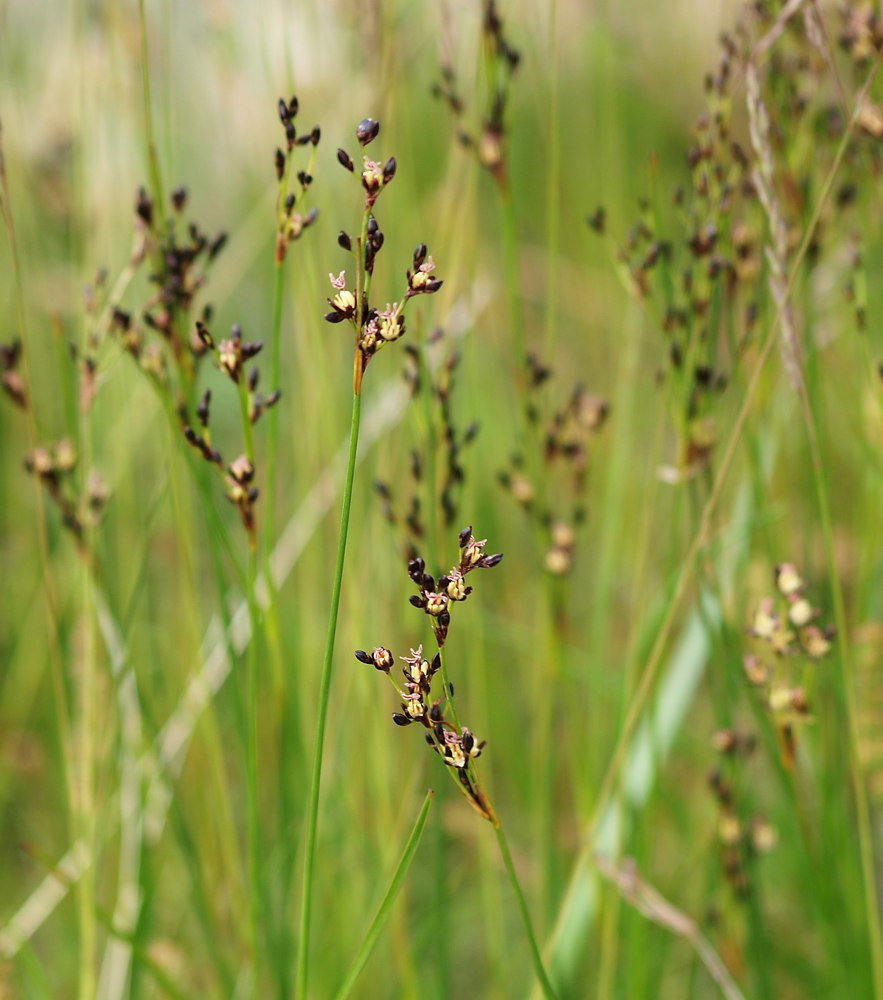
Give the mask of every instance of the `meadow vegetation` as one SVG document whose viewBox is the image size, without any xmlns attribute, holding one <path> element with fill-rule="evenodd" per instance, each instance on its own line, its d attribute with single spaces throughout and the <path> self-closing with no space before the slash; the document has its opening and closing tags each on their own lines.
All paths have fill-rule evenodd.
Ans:
<svg viewBox="0 0 883 1000">
<path fill-rule="evenodd" d="M 0 998 L 514 997 L 883 997 L 883 336 L 881 205 L 883 22 L 869 3 L 804 0 L 672 4 L 544 2 L 139 3 L 0 4 L 0 306 L 0 546 Z"/>
</svg>

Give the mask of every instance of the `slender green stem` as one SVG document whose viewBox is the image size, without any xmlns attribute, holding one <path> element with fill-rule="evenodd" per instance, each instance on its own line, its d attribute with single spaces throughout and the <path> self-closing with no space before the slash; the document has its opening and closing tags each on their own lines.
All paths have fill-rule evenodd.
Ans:
<svg viewBox="0 0 883 1000">
<path fill-rule="evenodd" d="M 421 385 L 421 399 L 426 438 L 424 449 L 425 460 L 424 477 L 426 486 L 425 493 L 425 510 L 427 543 L 429 559 L 433 561 L 438 557 L 440 550 L 438 529 L 436 469 L 437 442 L 436 427 L 432 407 L 433 386 L 432 375 L 428 362 L 428 337 L 422 337 L 418 350 L 418 361 Z"/>
<path fill-rule="evenodd" d="M 139 25 L 141 48 L 142 93 L 145 131 L 150 178 L 151 193 L 154 201 L 154 210 L 158 215 L 161 230 L 164 229 L 165 206 L 159 161 L 153 126 L 151 103 L 149 59 L 145 5 L 145 0 L 139 0 Z"/>
<path fill-rule="evenodd" d="M 507 185 L 499 189 L 499 199 L 502 229 L 502 244 L 504 264 L 504 276 L 515 360 L 517 384 L 521 385 L 526 357 L 523 316 L 519 286 L 518 263 L 518 248 L 515 209 L 510 187 Z"/>
<path fill-rule="evenodd" d="M 258 783 L 259 768 L 258 761 L 258 708 L 257 647 L 259 626 L 259 613 L 256 595 L 257 553 L 254 544 L 249 544 L 247 578 L 247 600 L 251 630 L 251 640 L 248 645 L 246 672 L 246 789 L 249 886 L 248 895 L 249 917 L 249 940 L 253 965 L 252 995 L 258 995 L 261 944 L 260 935 L 261 912 L 264 912 L 262 850 L 260 834 Z"/>
<path fill-rule="evenodd" d="M 513 889 L 528 939 L 536 975 L 542 989 L 543 995 L 549 1000 L 554 1000 L 556 995 L 545 970 L 537 941 L 533 930 L 525 897 L 514 866 L 506 837 L 501 824 L 497 823 L 494 827 L 501 855 Z"/>
<path fill-rule="evenodd" d="M 555 72 L 549 74 L 546 150 L 545 156 L 546 168 L 546 238 L 545 242 L 546 264 L 546 299 L 544 345 L 545 357 L 551 359 L 553 354 L 559 325 L 558 319 L 560 240 L 560 175 L 561 145 L 559 127 L 559 74 Z M 549 36 L 548 65 L 555 66 L 559 65 L 557 25 L 558 0 L 551 0 L 548 9 Z"/>
<path fill-rule="evenodd" d="M 266 415 L 268 421 L 266 454 L 264 527 L 262 533 L 262 546 L 261 561 L 264 583 L 268 597 L 266 615 L 268 644 L 270 649 L 274 683 L 277 690 L 281 690 L 284 680 L 278 624 L 277 592 L 272 572 L 270 558 L 275 521 L 278 448 L 279 408 L 274 405 Z M 271 391 L 278 389 L 280 380 L 280 354 L 284 283 L 283 261 L 277 261 L 275 267 L 269 375 L 269 386 Z"/>
<path fill-rule="evenodd" d="M 299 938 L 296 996 L 302 1000 L 307 999 L 309 947 L 316 838 L 317 833 L 323 750 L 330 690 L 333 656 L 337 625 L 355 470 L 361 411 L 361 393 L 354 393 L 353 399 L 349 454 L 343 495 L 337 555 L 321 678 L 315 745 L 308 810 Z"/>
<path fill-rule="evenodd" d="M 266 912 L 265 906 L 258 790 L 259 770 L 258 755 L 258 668 L 257 647 L 260 624 L 260 615 L 256 594 L 258 558 L 255 529 L 249 531 L 246 582 L 246 595 L 251 631 L 251 640 L 248 645 L 246 668 L 246 807 L 249 884 L 248 895 L 248 934 L 252 963 L 251 996 L 258 996 L 261 964 L 261 937 L 260 932 L 261 914 Z M 250 417 L 250 399 L 245 377 L 243 372 L 237 385 L 246 458 L 253 468 L 255 459 L 253 427 Z"/>
<path fill-rule="evenodd" d="M 842 586 L 837 571 L 833 524 L 822 452 L 811 402 L 805 388 L 799 391 L 812 462 L 812 471 L 816 492 L 834 607 L 835 624 L 839 641 L 839 659 L 846 714 L 849 772 L 853 792 L 860 860 L 864 889 L 866 916 L 875 998 L 883 998 L 883 932 L 878 901 L 872 830 L 866 787 L 863 779 L 859 744 L 858 717 L 850 637 Z"/>
<path fill-rule="evenodd" d="M 434 796 L 434 791 L 429 789 L 425 798 L 400 860 L 394 872 L 388 888 L 343 983 L 336 995 L 336 1000 L 343 1000 L 350 994 L 372 951 L 383 927 L 391 911 L 392 905 L 400 889 L 418 847 Z"/>
</svg>

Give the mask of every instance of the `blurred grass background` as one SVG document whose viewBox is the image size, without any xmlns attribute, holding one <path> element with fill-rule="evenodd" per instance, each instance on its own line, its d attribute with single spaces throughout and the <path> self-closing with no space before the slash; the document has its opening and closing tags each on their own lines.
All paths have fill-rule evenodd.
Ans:
<svg viewBox="0 0 883 1000">
<path fill-rule="evenodd" d="M 327 477 L 347 439 L 351 342 L 323 319 L 328 275 L 347 266 L 335 235 L 356 225 L 360 202 L 334 158 L 363 116 L 381 121 L 376 156 L 396 155 L 398 175 L 377 208 L 386 239 L 374 291 L 379 303 L 395 298 L 415 244 L 426 241 L 446 285 L 409 318 L 409 341 L 440 325 L 463 352 L 453 396 L 457 424 L 478 420 L 457 525 L 430 560 L 445 568 L 456 558 L 456 530 L 468 523 L 505 558 L 458 617 L 447 655 L 461 716 L 488 745 L 482 770 L 513 847 L 541 942 L 551 937 L 627 708 L 698 524 L 688 486 L 660 483 L 655 470 L 677 459 L 658 376 L 667 351 L 654 320 L 626 290 L 610 256 L 648 194 L 662 201 L 689 177 L 685 157 L 721 29 L 735 22 L 736 2 L 505 4 L 506 32 L 522 56 L 508 111 L 509 161 L 526 337 L 557 373 L 549 399 L 563 403 L 576 380 L 610 402 L 611 420 L 594 445 L 557 666 L 551 668 L 542 550 L 498 478 L 517 442 L 515 376 L 494 183 L 456 142 L 448 110 L 430 94 L 443 60 L 456 65 L 463 94 L 478 102 L 480 15 L 476 4 L 204 2 L 146 4 L 152 111 L 164 187 L 188 186 L 187 218 L 231 235 L 200 300 L 213 302 L 218 331 L 240 322 L 247 338 L 268 340 L 272 314 L 277 97 L 297 93 L 301 127 L 322 126 L 311 199 L 321 214 L 286 260 L 277 498 L 261 497 L 258 514 L 302 534 L 279 598 L 283 677 L 274 677 L 266 639 L 260 641 L 260 802 L 272 930 L 267 969 L 292 964 L 301 837 L 339 503 Z M 776 851 L 752 864 L 752 902 L 736 900 L 721 869 L 717 808 L 706 777 L 718 762 L 711 735 L 725 724 L 764 730 L 741 673 L 744 627 L 771 584 L 773 561 L 795 560 L 832 621 L 824 545 L 799 405 L 774 356 L 744 433 L 761 465 L 740 449 L 715 515 L 711 542 L 676 620 L 653 713 L 614 793 L 621 841 L 605 827 L 610 852 L 634 857 L 645 877 L 701 927 L 748 996 L 873 996 L 846 745 L 835 666 L 823 664 L 796 776 L 781 778 L 771 736 L 745 765 L 739 793 L 779 831 Z M 380 476 L 405 499 L 409 451 L 426 440 L 415 406 L 405 404 L 362 442 L 341 611 L 321 813 L 312 964 L 314 996 L 332 996 L 360 942 L 429 785 L 438 792 L 428 831 L 387 928 L 356 989 L 356 996 L 521 995 L 530 987 L 530 959 L 485 825 L 464 806 L 416 735 L 388 723 L 395 699 L 349 652 L 382 644 L 401 654 L 424 640 L 396 536 L 384 520 L 371 485 Z M 77 372 L 66 345 L 84 340 L 83 290 L 106 267 L 111 286 L 130 256 L 134 191 L 148 180 L 139 18 L 133 3 L 0 3 L 0 121 L 24 287 L 25 327 L 18 330 L 11 253 L 1 251 L 3 339 L 24 338 L 36 433 L 44 443 L 79 433 Z M 94 625 L 78 557 L 50 504 L 42 515 L 21 462 L 32 443 L 21 415 L 5 406 L 0 437 L 0 932 L 84 831 L 64 789 L 68 749 L 58 723 L 53 662 L 67 692 L 74 746 L 85 723 L 94 731 L 94 801 L 86 834 L 95 858 L 96 969 L 105 953 L 125 854 L 117 803 L 126 744 L 118 682 Z M 101 589 L 119 626 L 140 702 L 139 749 L 155 744 L 218 636 L 210 534 L 215 530 L 183 447 L 148 382 L 122 350 L 101 350 L 88 450 L 112 494 L 98 537 Z M 243 862 L 242 677 L 238 659 L 171 770 L 168 823 L 136 831 L 146 844 L 133 869 L 144 899 L 131 934 L 132 974 L 97 979 L 97 996 L 240 996 L 248 880 Z M 863 709 L 879 709 L 883 561 L 881 557 L 880 395 L 872 380 L 881 292 L 868 281 L 867 332 L 857 337 L 841 288 L 850 246 L 843 244 L 804 301 L 816 332 L 809 350 L 833 511 L 836 572 L 845 592 Z M 595 877 L 576 892 L 595 919 L 568 918 L 573 940 L 555 957 L 562 996 L 717 996 L 690 943 L 622 904 L 619 893 Z M 0 997 L 83 997 L 82 915 L 71 891 L 23 943 L 1 938 Z M 372 363 L 365 388 L 367 425 L 402 393 L 400 344 Z M 233 556 L 223 555 L 222 578 L 231 609 L 243 599 L 236 563 L 246 551 L 235 510 L 211 489 Z M 236 413 L 219 378 L 201 373 L 215 389 L 213 431 L 220 441 L 236 439 Z M 863 781 L 875 786 L 880 713 L 865 723 Z M 722 441 L 743 399 L 738 390 L 718 403 Z M 148 770 L 135 778 L 136 815 L 149 815 Z M 610 241 L 596 238 L 584 218 L 604 204 Z M 87 657 L 99 664 L 87 714 L 81 702 Z M 148 292 L 143 268 L 122 301 L 135 309 Z M 872 229 L 863 235 L 867 273 L 881 260 Z M 866 220 L 880 206 L 869 171 Z M 560 237 L 549 244 L 549 193 Z M 871 816 L 879 854 L 879 805 Z"/>
</svg>

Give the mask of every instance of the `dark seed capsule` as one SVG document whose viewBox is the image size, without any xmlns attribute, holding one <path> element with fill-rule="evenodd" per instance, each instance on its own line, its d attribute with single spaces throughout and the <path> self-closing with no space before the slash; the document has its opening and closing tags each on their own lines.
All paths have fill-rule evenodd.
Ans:
<svg viewBox="0 0 883 1000">
<path fill-rule="evenodd" d="M 341 230 L 338 235 L 337 243 L 340 247 L 347 251 L 352 251 L 352 243 L 351 238 L 345 231 Z"/>
<path fill-rule="evenodd" d="M 354 172 L 354 164 L 351 158 L 347 152 L 340 147 L 337 151 L 337 160 L 341 165 L 351 172 Z"/>
<path fill-rule="evenodd" d="M 356 136 L 359 143 L 362 147 L 366 146 L 376 138 L 380 129 L 380 123 L 370 118 L 365 118 L 359 123 L 356 130 Z"/>
<path fill-rule="evenodd" d="M 393 178 L 395 174 L 397 165 L 394 157 L 390 157 L 384 165 L 383 170 L 384 184 L 389 183 Z"/>
<path fill-rule="evenodd" d="M 412 721 L 409 717 L 399 713 L 392 713 L 392 721 L 398 726 L 403 727 L 410 725 Z"/>
<path fill-rule="evenodd" d="M 354 654 L 357 660 L 367 665 L 373 665 L 374 661 L 372 655 L 363 650 L 356 650 Z"/>
</svg>

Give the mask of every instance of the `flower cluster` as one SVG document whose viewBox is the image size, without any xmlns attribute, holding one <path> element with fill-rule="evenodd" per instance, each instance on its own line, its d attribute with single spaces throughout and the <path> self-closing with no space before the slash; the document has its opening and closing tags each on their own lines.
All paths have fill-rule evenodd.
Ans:
<svg viewBox="0 0 883 1000">
<path fill-rule="evenodd" d="M 170 196 L 172 212 L 167 220 L 157 220 L 153 203 L 144 188 L 139 189 L 136 201 L 136 223 L 150 235 L 155 244 L 157 265 L 149 280 L 158 288 L 142 309 L 143 324 L 161 335 L 170 345 L 177 360 L 181 362 L 189 345 L 200 353 L 199 343 L 186 344 L 182 331 L 196 295 L 206 281 L 206 269 L 216 258 L 226 243 L 228 235 L 222 231 L 211 237 L 204 233 L 195 222 L 186 224 L 183 240 L 180 235 L 181 219 L 188 200 L 187 188 L 179 187 Z"/>
<path fill-rule="evenodd" d="M 473 587 L 465 585 L 464 578 L 471 570 L 496 566 L 502 560 L 502 554 L 484 555 L 485 540 L 475 540 L 470 526 L 459 533 L 459 563 L 437 581 L 425 572 L 424 560 L 415 557 L 409 565 L 409 575 L 419 588 L 419 594 L 410 598 L 410 603 L 424 611 L 431 619 L 438 650 L 431 660 L 424 657 L 422 645 L 411 649 L 411 655 L 403 658 L 403 682 L 400 687 L 391 677 L 395 656 L 384 646 L 374 647 L 371 653 L 360 649 L 354 653 L 358 660 L 387 675 L 395 686 L 400 702 L 400 709 L 391 716 L 395 724 L 404 728 L 416 723 L 423 726 L 427 743 L 455 773 L 459 787 L 469 802 L 483 817 L 496 824 L 493 808 L 481 789 L 474 765 L 486 742 L 477 740 L 469 729 L 460 725 L 453 703 L 453 685 L 447 680 L 442 651 L 450 621 L 450 604 L 465 601 Z M 432 681 L 441 672 L 444 688 L 442 698 L 432 698 Z"/>
<path fill-rule="evenodd" d="M 214 355 L 219 368 L 237 388 L 240 397 L 243 420 L 252 425 L 258 421 L 263 413 L 277 403 L 281 394 L 277 389 L 265 397 L 258 392 L 259 372 L 255 366 L 246 371 L 246 363 L 261 351 L 263 343 L 244 341 L 238 324 L 232 327 L 230 336 L 217 343 L 202 321 L 196 323 L 196 335 L 206 350 Z M 205 389 L 195 412 L 201 429 L 197 431 L 190 423 L 185 422 L 183 433 L 189 444 L 201 453 L 205 459 L 224 474 L 227 497 L 238 509 L 242 522 L 252 543 L 255 535 L 255 505 L 260 492 L 254 484 L 255 471 L 252 457 L 242 453 L 226 467 L 220 451 L 212 444 L 210 431 L 211 391 Z"/>
<path fill-rule="evenodd" d="M 473 536 L 471 526 L 467 526 L 459 533 L 460 562 L 436 581 L 433 576 L 425 572 L 425 561 L 417 556 L 409 562 L 408 569 L 409 576 L 418 588 L 418 594 L 409 598 L 411 605 L 422 610 L 431 618 L 436 641 L 440 649 L 444 645 L 450 624 L 452 604 L 465 601 L 474 589 L 465 583 L 465 577 L 475 569 L 493 568 L 502 560 L 502 553 L 485 555 L 483 550 L 488 540 L 477 541 Z"/>
<path fill-rule="evenodd" d="M 298 99 L 293 95 L 288 101 L 278 99 L 278 115 L 285 134 L 285 152 L 281 147 L 276 149 L 274 156 L 274 165 L 279 188 L 277 204 L 277 227 L 275 251 L 276 264 L 281 264 L 285 257 L 288 244 L 299 238 L 305 230 L 314 223 L 318 215 L 318 209 L 314 208 L 305 213 L 301 211 L 302 202 L 313 180 L 312 172 L 315 160 L 315 152 L 321 137 L 320 127 L 314 125 L 309 132 L 298 134 L 295 123 L 299 108 Z M 292 162 L 295 150 L 310 146 L 310 158 L 307 168 L 296 171 L 297 190 L 290 190 L 291 177 L 294 172 Z"/>
<path fill-rule="evenodd" d="M 454 769 L 460 786 L 472 804 L 485 818 L 492 819 L 493 814 L 487 801 L 480 789 L 470 764 L 480 756 L 486 742 L 477 740 L 468 728 L 458 726 L 446 718 L 446 709 L 450 703 L 449 698 L 432 700 L 431 686 L 433 679 L 441 669 L 441 655 L 438 651 L 431 661 L 423 657 L 423 645 L 411 650 L 411 656 L 399 658 L 404 662 L 402 687 L 395 685 L 401 701 L 400 710 L 391 716 L 396 726 L 405 727 L 417 722 L 424 727 L 426 743 L 441 757 L 446 766 Z M 384 647 L 375 647 L 370 654 L 362 649 L 355 652 L 355 658 L 390 676 L 394 660 L 392 652 Z"/>
<path fill-rule="evenodd" d="M 433 95 L 447 105 L 458 123 L 457 138 L 464 147 L 473 151 L 479 163 L 490 172 L 499 186 L 503 187 L 506 181 L 505 119 L 509 95 L 509 85 L 520 64 L 520 54 L 507 39 L 495 0 L 485 0 L 482 27 L 482 42 L 488 56 L 489 66 L 489 102 L 477 132 L 462 124 L 466 109 L 464 100 L 459 92 L 453 67 L 448 64 L 441 66 L 441 80 L 433 86 Z"/>
<path fill-rule="evenodd" d="M 794 724 L 808 717 L 810 711 L 804 688 L 792 681 L 793 672 L 790 661 L 800 657 L 813 662 L 822 659 L 830 652 L 834 632 L 831 626 L 823 628 L 816 623 L 820 613 L 805 596 L 806 585 L 793 564 L 784 563 L 775 567 L 776 598 L 766 597 L 761 600 L 747 632 L 775 655 L 770 663 L 751 653 L 744 658 L 744 669 L 750 684 L 761 691 L 776 723 L 780 738 L 784 763 L 789 767 L 793 765 L 795 749 Z"/>
<path fill-rule="evenodd" d="M 837 247 L 854 236 L 856 206 L 874 194 L 866 179 L 881 169 L 880 137 L 883 133 L 883 113 L 869 102 L 859 111 L 856 132 L 838 170 L 835 194 L 827 203 L 822 190 L 849 127 L 846 111 L 880 45 L 881 21 L 866 3 L 839 4 L 840 43 L 853 60 L 840 74 L 824 39 L 837 33 L 824 23 L 820 5 L 792 6 L 787 13 L 776 3 L 747 4 L 737 29 L 722 36 L 719 62 L 705 80 L 707 108 L 695 121 L 693 141 L 686 151 L 687 179 L 672 195 L 673 228 L 665 227 L 664 205 L 642 202 L 637 220 L 615 251 L 617 260 L 636 297 L 646 301 L 651 321 L 664 338 L 664 360 L 659 372 L 678 439 L 677 461 L 662 470 L 665 480 L 676 482 L 695 475 L 711 462 L 718 436 L 718 401 L 732 379 L 730 373 L 754 351 L 759 318 L 778 312 L 782 364 L 793 387 L 800 385 L 802 362 L 801 301 L 788 290 L 802 233 L 812 230 L 803 266 L 812 271 L 826 246 Z M 586 220 L 596 233 L 605 230 L 601 209 Z M 837 272 L 852 265 L 836 251 L 829 265 Z M 858 266 L 848 288 L 856 294 L 865 277 Z M 747 113 L 748 129 L 736 126 L 742 106 Z M 811 220 L 812 206 L 822 205 L 822 219 Z M 859 316 L 864 303 L 856 301 Z"/>
<path fill-rule="evenodd" d="M 110 332 L 116 334 L 122 347 L 134 358 L 143 372 L 164 392 L 173 394 L 174 404 L 180 411 L 193 379 L 197 363 L 207 349 L 196 335 L 190 317 L 198 294 L 206 283 L 209 269 L 227 242 L 225 231 L 209 237 L 196 223 L 184 223 L 182 217 L 190 198 L 185 187 L 178 187 L 170 195 L 168 216 L 158 210 L 153 200 L 142 186 L 137 193 L 135 205 L 135 240 L 129 266 L 132 273 L 148 258 L 154 267 L 148 279 L 156 288 L 136 310 L 123 308 L 121 301 L 109 302 Z M 206 302 L 200 312 L 202 322 L 210 322 L 213 308 Z"/>
<path fill-rule="evenodd" d="M 78 542 L 82 542 L 85 526 L 97 524 L 109 499 L 107 489 L 99 474 L 93 472 L 88 476 L 84 496 L 78 496 L 73 474 L 76 468 L 78 457 L 74 444 L 65 437 L 50 447 L 38 446 L 26 455 L 24 462 L 26 470 L 37 477 L 60 512 L 62 523 L 73 535 Z"/>
<path fill-rule="evenodd" d="M 565 576 L 572 568 L 578 528 L 585 518 L 583 498 L 590 455 L 595 439 L 607 420 L 610 408 L 604 399 L 590 392 L 581 384 L 575 385 L 565 405 L 545 417 L 538 398 L 539 390 L 552 378 L 552 371 L 531 353 L 527 359 L 527 386 L 526 413 L 528 426 L 538 434 L 537 449 L 542 451 L 542 467 L 538 470 L 539 460 L 531 463 L 524 454 L 516 454 L 510 460 L 509 467 L 501 472 L 499 478 L 502 485 L 531 518 L 536 520 L 548 540 L 544 561 L 546 570 L 554 576 Z M 561 499 L 569 497 L 569 509 L 562 509 Z"/>
<path fill-rule="evenodd" d="M 334 294 L 326 300 L 331 309 L 324 317 L 331 324 L 350 322 L 356 334 L 356 362 L 354 374 L 354 391 L 359 394 L 362 376 L 371 358 L 385 345 L 401 338 L 405 332 L 404 311 L 406 303 L 415 296 L 436 293 L 444 283 L 433 275 L 435 264 L 424 243 L 419 245 L 413 253 L 412 266 L 406 273 L 406 285 L 400 301 L 389 304 L 383 310 L 371 307 L 368 294 L 377 256 L 384 244 L 384 235 L 373 213 L 374 207 L 381 192 L 395 178 L 396 162 L 392 156 L 382 164 L 366 156 L 359 177 L 364 193 L 363 232 L 355 239 L 343 229 L 338 236 L 338 245 L 347 252 L 356 254 L 356 274 L 354 287 L 348 287 L 345 270 L 329 277 Z M 376 138 L 380 129 L 379 123 L 371 119 L 365 119 L 357 125 L 356 136 L 360 146 L 364 148 Z M 337 162 L 354 175 L 357 169 L 352 158 L 344 149 L 338 149 Z"/>
<path fill-rule="evenodd" d="M 720 846 L 722 866 L 725 878 L 738 898 L 747 899 L 751 889 L 750 870 L 752 862 L 758 855 L 767 853 L 773 849 L 777 840 L 776 831 L 763 816 L 755 812 L 747 820 L 743 818 L 749 811 L 742 795 L 737 795 L 736 789 L 744 784 L 741 779 L 745 764 L 755 749 L 755 741 L 753 737 L 731 730 L 721 730 L 714 735 L 713 744 L 722 759 L 720 766 L 709 775 L 709 785 L 718 805 L 717 837 Z"/>
</svg>

